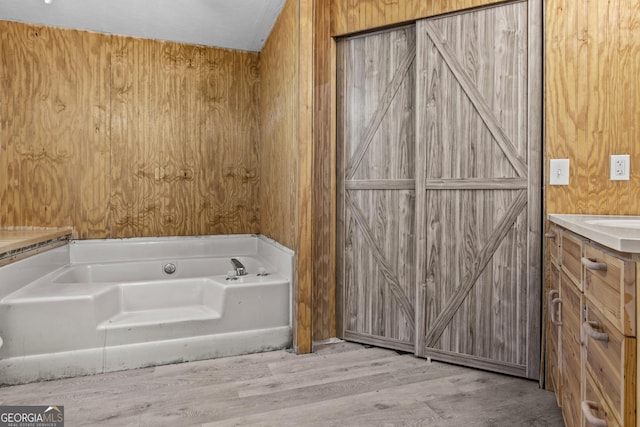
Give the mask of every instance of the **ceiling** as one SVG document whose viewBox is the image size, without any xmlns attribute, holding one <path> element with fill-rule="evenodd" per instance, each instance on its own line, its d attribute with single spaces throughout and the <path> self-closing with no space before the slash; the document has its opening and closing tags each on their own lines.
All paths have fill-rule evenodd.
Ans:
<svg viewBox="0 0 640 427">
<path fill-rule="evenodd" d="M 13 0 L 0 0 L 0 20 L 6 20 L 85 30 L 138 37 L 251 51 L 261 50 L 282 8 L 285 0 L 45 0 Z"/>
</svg>

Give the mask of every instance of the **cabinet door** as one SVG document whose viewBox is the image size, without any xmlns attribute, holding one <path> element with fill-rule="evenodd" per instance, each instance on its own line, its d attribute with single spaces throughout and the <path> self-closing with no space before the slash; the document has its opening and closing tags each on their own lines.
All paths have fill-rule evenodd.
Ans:
<svg viewBox="0 0 640 427">
<path fill-rule="evenodd" d="M 417 354 L 530 378 L 538 378 L 540 363 L 541 240 L 540 173 L 540 48 L 540 3 L 531 2 L 509 2 L 492 7 L 420 21 L 417 27 L 417 157 L 419 161 L 416 180 L 418 276 Z"/>
<path fill-rule="evenodd" d="M 415 134 L 414 123 L 415 27 L 408 27 L 342 40 L 338 46 L 338 195 L 338 266 L 337 283 L 342 295 L 343 338 L 413 352 L 415 321 Z"/>
<path fill-rule="evenodd" d="M 562 319 L 561 315 L 562 301 L 560 297 L 560 271 L 557 265 L 549 262 L 548 266 L 547 279 L 549 284 L 547 291 L 547 315 L 545 323 L 546 327 L 546 383 L 547 389 L 555 392 L 559 405 L 561 402 L 562 384 L 560 375 L 561 369 L 561 333 Z"/>
<path fill-rule="evenodd" d="M 581 407 L 582 397 L 582 387 L 584 375 L 583 362 L 583 354 L 581 336 L 581 328 L 583 320 L 583 305 L 582 294 L 576 285 L 563 269 L 561 276 L 560 287 L 560 294 L 562 301 L 561 316 L 562 320 L 561 333 L 561 404 L 564 417 L 567 427 L 582 426 L 582 411 Z"/>
</svg>

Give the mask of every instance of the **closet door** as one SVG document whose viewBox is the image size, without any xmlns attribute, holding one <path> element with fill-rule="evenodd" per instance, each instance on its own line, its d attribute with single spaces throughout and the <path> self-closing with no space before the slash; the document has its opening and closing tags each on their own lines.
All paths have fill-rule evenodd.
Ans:
<svg viewBox="0 0 640 427">
<path fill-rule="evenodd" d="M 338 212 L 337 281 L 342 311 L 336 315 L 342 322 L 342 334 L 345 339 L 413 352 L 415 341 L 415 137 L 414 107 L 415 93 L 415 27 L 408 27 L 342 40 L 338 45 L 338 136 L 338 164 L 337 168 Z"/>
<path fill-rule="evenodd" d="M 416 355 L 538 379 L 540 354 L 540 237 L 541 219 L 540 52 L 539 1 L 507 3 L 488 8 L 417 22 L 417 189 L 417 274 Z"/>
</svg>

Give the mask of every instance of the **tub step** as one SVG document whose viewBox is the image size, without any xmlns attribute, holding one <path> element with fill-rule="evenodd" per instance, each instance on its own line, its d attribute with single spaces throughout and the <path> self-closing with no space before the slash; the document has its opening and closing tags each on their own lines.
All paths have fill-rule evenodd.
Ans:
<svg viewBox="0 0 640 427">
<path fill-rule="evenodd" d="M 219 312 L 205 305 L 191 305 L 187 306 L 127 312 L 121 312 L 96 326 L 98 330 L 104 330 L 163 324 L 177 323 L 186 321 L 218 319 L 222 317 Z"/>
</svg>

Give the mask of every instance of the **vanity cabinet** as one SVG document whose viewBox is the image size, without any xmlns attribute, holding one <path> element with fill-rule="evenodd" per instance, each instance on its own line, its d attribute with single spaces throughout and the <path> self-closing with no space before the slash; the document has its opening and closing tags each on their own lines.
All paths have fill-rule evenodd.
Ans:
<svg viewBox="0 0 640 427">
<path fill-rule="evenodd" d="M 548 300 L 546 360 L 547 379 L 552 383 L 547 386 L 556 392 L 567 426 L 636 426 L 637 349 L 636 344 L 636 260 L 633 255 L 612 250 L 582 236 L 554 225 L 551 232 L 547 233 L 548 269 L 546 290 Z"/>
</svg>

